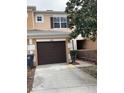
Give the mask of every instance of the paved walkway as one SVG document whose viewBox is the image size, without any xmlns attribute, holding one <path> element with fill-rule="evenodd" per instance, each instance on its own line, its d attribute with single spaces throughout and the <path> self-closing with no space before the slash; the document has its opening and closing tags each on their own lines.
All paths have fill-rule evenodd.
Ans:
<svg viewBox="0 0 124 93">
<path fill-rule="evenodd" d="M 38 66 L 36 69 L 35 75 L 34 79 L 33 88 L 31 92 L 32 93 L 97 93 L 96 90 L 97 90 L 96 87 L 97 87 L 96 82 L 97 82 L 95 78 L 94 78 L 88 74 L 82 71 L 75 66 L 71 65 L 63 64 L 52 64 L 50 65 L 46 65 Z"/>
</svg>

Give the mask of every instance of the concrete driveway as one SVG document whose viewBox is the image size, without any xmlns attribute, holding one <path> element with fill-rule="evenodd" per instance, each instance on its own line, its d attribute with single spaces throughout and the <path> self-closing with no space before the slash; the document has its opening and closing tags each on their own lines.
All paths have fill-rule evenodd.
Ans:
<svg viewBox="0 0 124 93">
<path fill-rule="evenodd" d="M 97 93 L 97 85 L 96 81 L 97 82 L 95 78 L 94 78 L 88 74 L 82 71 L 75 66 L 74 65 L 60 64 L 52 64 L 50 65 L 46 65 L 38 66 L 36 69 L 33 85 L 33 89 L 32 89 L 31 93 Z"/>
</svg>

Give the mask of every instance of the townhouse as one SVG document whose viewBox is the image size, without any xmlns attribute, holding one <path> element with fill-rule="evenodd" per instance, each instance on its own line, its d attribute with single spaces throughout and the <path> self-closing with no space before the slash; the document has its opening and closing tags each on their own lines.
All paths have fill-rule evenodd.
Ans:
<svg viewBox="0 0 124 93">
<path fill-rule="evenodd" d="M 70 56 L 70 49 L 72 49 L 72 41 L 69 41 L 69 35 L 71 32 L 72 31 L 68 28 L 67 17 L 67 13 L 66 15 L 64 11 L 55 11 L 51 10 L 41 11 L 36 10 L 36 7 L 34 6 L 28 6 L 27 9 L 27 53 L 34 54 L 34 63 L 35 65 L 39 65 L 53 63 L 64 63 L 62 62 L 68 63 L 71 61 Z M 96 48 L 96 42 L 95 44 L 91 42 L 92 41 L 84 42 L 83 37 L 79 36 L 74 41 L 74 49 L 80 49 L 84 48 L 84 43 L 85 43 L 85 48 Z M 92 45 L 94 44 L 94 46 Z"/>
</svg>

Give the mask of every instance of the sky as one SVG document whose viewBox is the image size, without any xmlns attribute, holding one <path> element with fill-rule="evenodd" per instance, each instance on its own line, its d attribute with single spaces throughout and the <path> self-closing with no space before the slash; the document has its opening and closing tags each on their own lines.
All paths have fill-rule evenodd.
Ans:
<svg viewBox="0 0 124 93">
<path fill-rule="evenodd" d="M 69 0 L 27 0 L 27 5 L 31 5 L 36 6 L 37 10 L 53 10 L 60 11 L 64 11 L 66 6 L 66 2 Z"/>
</svg>

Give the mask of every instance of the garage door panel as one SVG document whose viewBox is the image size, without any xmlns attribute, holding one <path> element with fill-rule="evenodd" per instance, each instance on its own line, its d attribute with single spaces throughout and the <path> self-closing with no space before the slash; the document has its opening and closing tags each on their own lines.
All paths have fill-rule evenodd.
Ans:
<svg viewBox="0 0 124 93">
<path fill-rule="evenodd" d="M 66 56 L 65 45 L 65 41 L 55 41 L 53 42 L 38 42 L 37 44 L 38 48 L 37 46 L 38 50 L 38 61 L 39 65 L 44 64 L 57 63 L 61 63 L 66 62 Z"/>
</svg>

